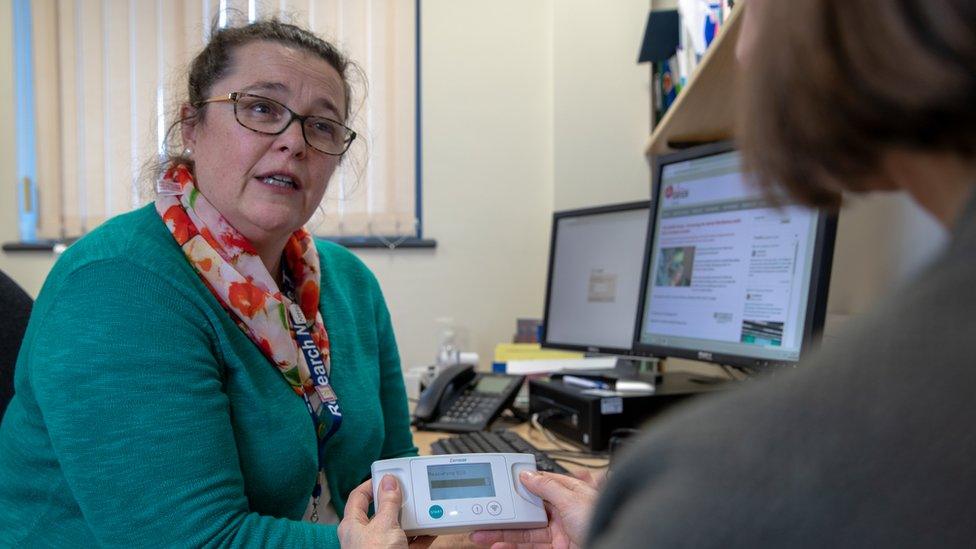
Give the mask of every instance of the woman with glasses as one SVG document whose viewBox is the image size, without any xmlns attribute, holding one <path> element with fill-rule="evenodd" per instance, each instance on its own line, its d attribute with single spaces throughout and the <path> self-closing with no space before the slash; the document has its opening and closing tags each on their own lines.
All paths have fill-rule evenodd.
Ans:
<svg viewBox="0 0 976 549">
<path fill-rule="evenodd" d="M 189 68 L 188 93 L 178 121 L 183 153 L 171 156 L 160 175 L 155 203 L 109 221 L 72 246 L 53 269 L 37 301 L 16 368 L 15 393 L 0 430 L 0 545 L 255 546 L 339 546 L 337 527 L 348 494 L 368 477 L 373 460 L 415 455 L 401 370 L 390 317 L 376 279 L 354 255 L 337 245 L 314 240 L 305 228 L 356 133 L 347 127 L 350 100 L 349 61 L 331 45 L 302 29 L 273 20 L 217 31 Z M 364 523 L 343 527 L 365 546 L 373 543 Z"/>
</svg>

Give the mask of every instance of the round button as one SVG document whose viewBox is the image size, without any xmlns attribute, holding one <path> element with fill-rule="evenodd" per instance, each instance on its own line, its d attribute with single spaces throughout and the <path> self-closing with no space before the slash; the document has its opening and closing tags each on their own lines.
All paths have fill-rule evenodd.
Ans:
<svg viewBox="0 0 976 549">
<path fill-rule="evenodd" d="M 429 514 L 432 518 L 437 519 L 441 518 L 444 512 L 442 507 L 439 505 L 432 505 L 429 509 Z"/>
<path fill-rule="evenodd" d="M 484 510 L 481 504 L 474 504 L 472 507 L 472 512 L 477 515 L 480 515 L 483 511 Z"/>
<path fill-rule="evenodd" d="M 490 501 L 487 505 L 487 510 L 490 515 L 496 516 L 500 514 L 502 509 L 501 505 L 495 501 Z"/>
</svg>

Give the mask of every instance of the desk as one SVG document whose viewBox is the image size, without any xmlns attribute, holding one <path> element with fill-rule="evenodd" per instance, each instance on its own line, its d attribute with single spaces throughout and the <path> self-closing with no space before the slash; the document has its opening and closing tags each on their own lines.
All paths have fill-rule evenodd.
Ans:
<svg viewBox="0 0 976 549">
<path fill-rule="evenodd" d="M 545 451 L 571 448 L 577 449 L 568 442 L 564 442 L 562 447 L 554 444 L 538 431 L 530 428 L 528 421 L 514 426 L 505 427 L 521 436 L 535 447 Z M 430 446 L 435 440 L 456 435 L 451 433 L 413 430 L 414 443 L 418 447 L 420 455 L 431 455 Z M 574 473 L 581 470 L 588 470 L 592 474 L 596 471 L 605 470 L 607 459 L 583 458 L 573 458 L 573 461 L 578 461 L 597 468 L 593 469 L 565 462 L 559 463 Z"/>
<path fill-rule="evenodd" d="M 531 429 L 528 423 L 507 427 L 521 436 L 534 446 L 542 450 L 559 449 L 556 445 L 552 444 L 544 435 L 536 430 Z M 414 443 L 419 449 L 420 455 L 431 455 L 430 446 L 432 442 L 444 437 L 455 436 L 450 433 L 423 431 L 415 431 L 413 433 Z M 467 534 L 454 534 L 436 538 L 432 548 L 467 548 L 478 547 L 469 542 Z M 587 471 L 595 478 L 602 478 L 607 468 L 591 469 L 564 462 L 559 463 L 574 473 Z M 575 458 L 573 460 L 595 466 L 605 465 L 608 461 L 603 459 Z"/>
</svg>

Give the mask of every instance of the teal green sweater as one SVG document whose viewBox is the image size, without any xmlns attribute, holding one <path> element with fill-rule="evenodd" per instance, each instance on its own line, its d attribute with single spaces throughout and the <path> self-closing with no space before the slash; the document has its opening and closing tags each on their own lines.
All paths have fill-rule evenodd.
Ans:
<svg viewBox="0 0 976 549">
<path fill-rule="evenodd" d="M 15 395 L 0 425 L 0 545 L 55 546 L 299 546 L 338 547 L 336 527 L 301 522 L 317 472 L 316 441 L 306 406 L 200 281 L 151 205 L 113 219 L 70 247 L 52 270 L 35 305 L 15 370 Z M 318 242 L 322 271 L 321 309 L 332 346 L 332 380 L 345 416 L 342 427 L 327 445 L 327 476 L 333 504 L 341 517 L 348 492 L 368 477 L 373 460 L 417 454 L 412 440 L 402 374 L 389 315 L 375 276 L 352 254 L 336 244 Z"/>
</svg>

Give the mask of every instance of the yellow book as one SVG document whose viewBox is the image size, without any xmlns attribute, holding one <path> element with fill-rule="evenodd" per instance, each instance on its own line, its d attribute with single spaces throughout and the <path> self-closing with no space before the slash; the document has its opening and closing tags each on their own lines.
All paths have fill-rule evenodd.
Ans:
<svg viewBox="0 0 976 549">
<path fill-rule="evenodd" d="M 500 343 L 496 345 L 494 353 L 494 362 L 508 362 L 514 360 L 544 360 L 567 359 L 577 359 L 585 357 L 583 353 L 567 351 L 546 349 L 542 349 L 539 343 Z"/>
</svg>

